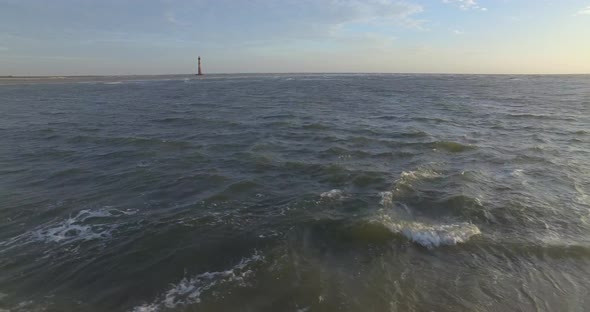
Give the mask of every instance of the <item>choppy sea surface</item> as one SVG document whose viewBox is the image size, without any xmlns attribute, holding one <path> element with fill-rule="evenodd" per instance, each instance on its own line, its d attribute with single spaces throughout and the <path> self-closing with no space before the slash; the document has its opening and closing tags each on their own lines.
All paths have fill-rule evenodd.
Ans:
<svg viewBox="0 0 590 312">
<path fill-rule="evenodd" d="M 521 311 L 588 311 L 590 300 L 590 76 L 364 75 L 266 75 L 169 76 L 146 79 L 90 78 L 0 84 L 0 311 Z"/>
</svg>

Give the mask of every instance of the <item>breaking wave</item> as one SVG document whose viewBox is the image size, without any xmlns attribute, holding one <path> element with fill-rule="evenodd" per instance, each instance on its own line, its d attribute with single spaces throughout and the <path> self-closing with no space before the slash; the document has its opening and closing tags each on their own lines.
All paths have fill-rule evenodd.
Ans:
<svg viewBox="0 0 590 312">
<path fill-rule="evenodd" d="M 400 181 L 404 183 L 408 183 L 419 180 L 424 179 L 431 179 L 435 178 L 440 177 L 440 173 L 434 170 L 425 168 L 420 168 L 415 171 L 407 171 L 409 172 L 404 171 L 401 173 L 400 178 L 398 181 Z"/>
<path fill-rule="evenodd" d="M 380 192 L 379 194 L 381 198 L 380 203 L 383 206 L 389 206 L 393 204 L 394 194 L 393 192 L 389 191 L 383 191 L 385 192 Z"/>
<path fill-rule="evenodd" d="M 215 287 L 224 284 L 233 284 L 231 286 L 246 287 L 249 279 L 251 279 L 254 274 L 255 265 L 264 261 L 264 257 L 256 251 L 252 256 L 242 259 L 238 264 L 227 270 L 223 271 L 202 273 L 190 278 L 184 277 L 177 283 L 171 285 L 170 289 L 160 296 L 152 303 L 135 307 L 130 311 L 137 312 L 152 312 L 159 311 L 163 309 L 172 309 L 177 307 L 186 305 L 197 304 L 201 302 L 201 296 L 209 291 L 213 291 Z"/>
<path fill-rule="evenodd" d="M 419 183 L 422 181 L 434 179 L 439 177 L 442 175 L 440 173 L 432 169 L 424 168 L 419 168 L 414 171 L 403 171 L 398 179 L 393 184 L 392 190 L 388 191 L 380 192 L 379 195 L 381 198 L 380 204 L 383 206 L 387 206 L 392 205 L 394 200 L 396 196 L 401 196 L 405 192 L 410 191 L 414 189 L 415 184 Z"/>
<path fill-rule="evenodd" d="M 381 209 L 379 216 L 371 221 L 385 227 L 391 232 L 395 234 L 400 234 L 409 240 L 426 248 L 433 248 L 445 245 L 454 245 L 465 242 L 473 236 L 481 233 L 478 227 L 470 223 L 465 222 L 446 224 L 413 221 L 413 214 L 405 204 L 401 203 L 398 207 L 393 207 L 397 197 L 401 197 L 409 192 L 415 191 L 419 184 L 426 181 L 439 178 L 443 175 L 436 170 L 424 167 L 421 167 L 413 171 L 403 171 L 393 185 L 392 190 L 379 192 Z M 401 206 L 402 210 L 398 210 Z"/>
<path fill-rule="evenodd" d="M 475 225 L 467 222 L 448 224 L 430 224 L 412 221 L 400 220 L 395 220 L 387 215 L 383 215 L 378 218 L 377 222 L 385 227 L 395 234 L 401 234 L 409 240 L 426 248 L 433 248 L 448 245 L 454 245 L 468 241 L 473 236 L 481 234 L 480 229 Z"/>
<path fill-rule="evenodd" d="M 329 191 L 321 193 L 320 197 L 322 198 L 320 199 L 333 200 L 338 200 L 344 198 L 344 194 L 341 190 L 337 189 L 334 189 Z"/>
</svg>

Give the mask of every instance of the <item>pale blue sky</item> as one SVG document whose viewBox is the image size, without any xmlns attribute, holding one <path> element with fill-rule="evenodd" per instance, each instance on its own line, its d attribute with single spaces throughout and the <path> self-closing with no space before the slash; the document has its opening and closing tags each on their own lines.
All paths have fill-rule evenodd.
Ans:
<svg viewBox="0 0 590 312">
<path fill-rule="evenodd" d="M 472 73 L 590 73 L 590 0 L 310 0 L 13 0 L 0 0 L 0 75 L 158 74 L 194 72 L 197 54 L 203 56 L 205 73 L 262 72 L 419 72 Z"/>
</svg>

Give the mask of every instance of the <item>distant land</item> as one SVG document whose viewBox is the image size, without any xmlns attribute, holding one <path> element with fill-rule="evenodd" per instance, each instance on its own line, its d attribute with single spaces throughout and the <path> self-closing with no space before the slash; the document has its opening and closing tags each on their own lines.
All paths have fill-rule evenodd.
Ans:
<svg viewBox="0 0 590 312">
<path fill-rule="evenodd" d="M 270 75 L 275 76 L 285 76 L 300 75 L 304 76 L 323 75 L 334 75 L 338 76 L 347 75 L 384 75 L 441 76 L 508 76 L 585 76 L 589 74 L 487 74 L 446 73 L 321 73 L 316 73 L 222 73 L 199 76 L 195 74 L 173 74 L 151 75 L 95 75 L 61 76 L 57 75 L 51 76 L 18 76 L 8 75 L 0 76 L 0 85 L 27 84 L 52 84 L 75 83 L 93 83 L 116 84 L 124 82 L 158 81 L 173 80 L 183 80 L 202 79 L 207 78 L 211 79 L 220 78 L 242 78 L 266 76 Z"/>
<path fill-rule="evenodd" d="M 125 81 L 165 80 L 184 79 L 198 79 L 196 75 L 192 74 L 178 74 L 176 75 L 132 75 L 110 76 L 94 76 L 90 75 L 84 76 L 0 76 L 0 85 L 5 84 L 40 84 L 63 83 L 91 83 L 95 82 L 102 83 L 115 83 Z"/>
</svg>

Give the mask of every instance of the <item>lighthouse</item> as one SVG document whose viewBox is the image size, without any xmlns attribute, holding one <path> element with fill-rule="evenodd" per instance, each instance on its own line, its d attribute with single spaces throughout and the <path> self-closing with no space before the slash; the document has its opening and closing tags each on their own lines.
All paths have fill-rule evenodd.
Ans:
<svg viewBox="0 0 590 312">
<path fill-rule="evenodd" d="M 201 58 L 199 55 L 198 60 L 198 71 L 197 75 L 201 76 L 203 75 L 202 71 L 201 62 Z"/>
</svg>

